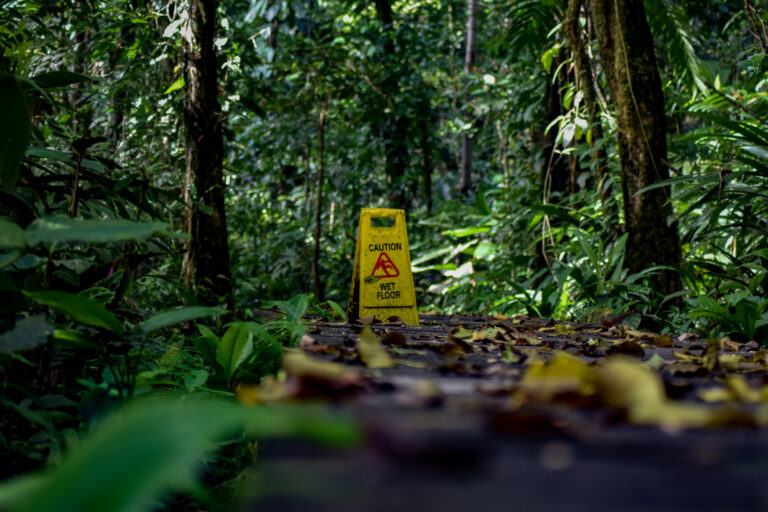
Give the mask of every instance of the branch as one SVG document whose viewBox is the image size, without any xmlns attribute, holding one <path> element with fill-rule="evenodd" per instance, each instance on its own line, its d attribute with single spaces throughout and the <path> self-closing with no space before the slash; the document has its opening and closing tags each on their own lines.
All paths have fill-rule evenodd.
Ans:
<svg viewBox="0 0 768 512">
<path fill-rule="evenodd" d="M 720 91 L 707 81 L 703 83 L 705 83 L 709 89 L 710 89 L 722 98 L 734 106 L 747 113 L 753 117 L 763 125 L 768 127 L 768 122 L 758 115 L 758 114 L 748 107 L 734 100 L 726 95 Z"/>
</svg>

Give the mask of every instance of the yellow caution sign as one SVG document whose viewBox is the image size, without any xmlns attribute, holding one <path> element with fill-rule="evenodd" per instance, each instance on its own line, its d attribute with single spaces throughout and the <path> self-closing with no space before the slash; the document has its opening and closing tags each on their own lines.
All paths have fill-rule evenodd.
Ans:
<svg viewBox="0 0 768 512">
<path fill-rule="evenodd" d="M 419 324 L 411 266 L 404 211 L 399 209 L 381 209 L 363 208 L 360 215 L 353 274 L 347 315 L 350 321 L 364 317 L 373 316 L 380 320 L 385 321 L 392 317 L 400 317 L 406 324 L 415 325 Z M 374 219 L 385 219 L 391 226 L 373 226 Z"/>
</svg>

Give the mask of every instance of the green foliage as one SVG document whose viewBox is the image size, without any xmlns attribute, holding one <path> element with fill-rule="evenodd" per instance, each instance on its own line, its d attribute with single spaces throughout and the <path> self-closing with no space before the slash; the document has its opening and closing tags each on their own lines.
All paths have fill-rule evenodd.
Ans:
<svg viewBox="0 0 768 512">
<path fill-rule="evenodd" d="M 208 316 L 222 314 L 224 311 L 214 308 L 199 306 L 192 306 L 172 309 L 161 312 L 144 321 L 141 326 L 141 331 L 146 335 L 163 328 L 180 323 Z"/>
<path fill-rule="evenodd" d="M 295 435 L 334 445 L 348 445 L 357 441 L 358 435 L 355 425 L 345 421 L 285 408 L 246 408 L 227 402 L 201 398 L 168 396 L 163 398 L 150 399 L 134 404 L 108 419 L 56 468 L 48 473 L 26 476 L 0 485 L 0 508 L 13 511 L 59 511 L 94 510 L 129 511 L 146 510 L 171 490 L 189 490 L 193 488 L 195 471 L 200 464 L 203 455 L 225 436 L 244 431 L 256 438 Z"/>
<path fill-rule="evenodd" d="M 389 197 L 404 196 L 419 305 L 422 311 L 522 314 L 599 322 L 612 319 L 767 343 L 768 119 L 768 58 L 750 37 L 740 2 L 679 4 L 664 0 L 645 2 L 656 41 L 669 119 L 669 163 L 677 175 L 667 182 L 684 246 L 681 295 L 660 298 L 648 281 L 657 267 L 630 276 L 623 265 L 626 247 L 612 109 L 599 94 L 603 140 L 594 140 L 580 92 L 567 73 L 570 65 L 557 21 L 564 17 L 562 1 L 486 2 L 479 11 L 477 69 L 463 73 L 466 2 L 396 2 L 393 27 L 381 27 L 373 3 L 312 3 L 252 1 L 222 5 L 217 46 L 226 147 L 225 176 L 235 302 L 228 309 L 203 307 L 179 279 L 184 251 L 184 135 L 182 109 L 185 91 L 180 51 L 185 9 L 111 1 L 56 3 L 28 0 L 6 3 L 0 13 L 0 273 L 0 364 L 3 478 L 51 466 L 50 474 L 10 483 L 0 491 L 0 500 L 37 510 L 86 508 L 135 509 L 177 484 L 189 485 L 189 471 L 205 446 L 258 415 L 264 433 L 303 433 L 312 420 L 197 401 L 196 395 L 231 395 L 231 389 L 278 373 L 284 347 L 296 346 L 307 331 L 306 316 L 344 322 L 359 207 L 388 205 Z M 80 437 L 129 400 L 161 390 L 177 394 L 170 403 L 128 409 L 80 444 Z M 473 139 L 473 189 L 466 198 L 456 191 L 463 135 Z M 321 189 L 320 297 L 310 296 L 316 200 Z M 567 189 L 548 191 L 544 178 L 557 162 L 569 170 Z M 597 191 L 592 145 L 605 151 L 603 188 Z M 389 181 L 384 170 L 394 142 L 403 174 Z M 319 184 L 318 118 L 325 116 L 323 165 L 326 179 Z M 108 495 L 98 479 L 113 474 L 121 489 Z M 222 455 L 210 462 L 228 479 L 235 477 Z M 597 92 L 606 91 L 599 59 L 593 60 Z M 585 37 L 586 50 L 595 57 L 599 49 Z M 546 103 L 554 99 L 560 104 L 554 116 Z"/>
<path fill-rule="evenodd" d="M 4 98 L 0 108 L 0 188 L 11 191 L 15 186 L 19 178 L 19 164 L 29 140 L 30 125 L 26 102 L 15 76 L 0 72 L 0 97 Z"/>
</svg>

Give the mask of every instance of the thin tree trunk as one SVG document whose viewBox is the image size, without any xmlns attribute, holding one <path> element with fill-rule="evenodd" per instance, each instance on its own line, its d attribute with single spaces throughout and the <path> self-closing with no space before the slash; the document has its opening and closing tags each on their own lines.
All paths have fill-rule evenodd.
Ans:
<svg viewBox="0 0 768 512">
<path fill-rule="evenodd" d="M 319 260 L 320 248 L 322 205 L 323 201 L 324 167 L 324 138 L 326 115 L 324 110 L 320 112 L 317 128 L 318 141 L 317 156 L 317 197 L 315 214 L 314 247 L 312 262 L 312 274 L 313 286 L 316 300 L 322 301 L 324 293 L 319 274 Z"/>
<path fill-rule="evenodd" d="M 566 40 L 573 57 L 574 67 L 578 89 L 582 94 L 591 131 L 590 142 L 591 156 L 595 179 L 601 199 L 605 203 L 607 194 L 604 189 L 604 179 L 605 175 L 604 162 L 606 157 L 604 149 L 598 146 L 599 141 L 603 138 L 603 132 L 599 117 L 599 113 L 590 66 L 590 60 L 584 47 L 590 42 L 582 40 L 579 19 L 583 0 L 568 0 L 567 14 L 563 24 Z"/>
<path fill-rule="evenodd" d="M 404 115 L 395 113 L 397 110 L 396 99 L 399 89 L 399 76 L 394 72 L 390 72 L 384 80 L 381 87 L 385 100 L 393 113 L 386 118 L 382 128 L 382 134 L 385 156 L 385 172 L 389 191 L 388 198 L 391 207 L 405 208 L 407 204 L 407 196 L 403 180 L 408 162 L 408 148 L 406 134 L 408 127 L 408 120 Z M 394 20 L 390 0 L 375 0 L 375 5 L 377 17 L 384 29 L 383 38 L 385 54 L 388 60 L 387 65 L 392 68 L 396 52 L 395 44 L 391 36 L 394 28 Z"/>
<path fill-rule="evenodd" d="M 427 213 L 431 214 L 433 205 L 432 200 L 432 169 L 433 165 L 432 158 L 432 146 L 430 136 L 430 111 L 428 105 L 421 114 L 420 127 L 420 143 L 421 155 L 422 173 L 424 185 L 424 196 L 426 200 Z"/>
<path fill-rule="evenodd" d="M 681 261 L 681 246 L 669 199 L 669 186 L 642 193 L 641 189 L 668 178 L 665 113 L 663 92 L 654 54 L 653 39 L 647 22 L 642 0 L 592 0 L 592 16 L 597 37 L 600 60 L 613 98 L 618 126 L 617 134 L 620 160 L 625 223 L 628 235 L 625 260 L 629 272 L 639 272 L 655 265 L 663 265 L 679 269 Z M 659 294 L 668 295 L 679 290 L 681 285 L 679 273 L 667 270 L 655 278 L 654 288 Z"/>
<path fill-rule="evenodd" d="M 89 64 L 90 54 L 89 49 L 90 29 L 86 28 L 89 24 L 89 16 L 90 4 L 85 0 L 77 0 L 75 5 L 76 15 L 76 23 L 80 26 L 82 30 L 75 34 L 74 43 L 74 60 L 75 72 L 85 74 L 89 74 Z M 84 100 L 85 84 L 78 84 L 73 90 L 70 96 L 70 101 L 75 111 L 73 118 L 75 131 L 80 138 L 89 138 L 91 135 L 90 127 L 92 119 L 92 113 L 91 108 Z"/>
<path fill-rule="evenodd" d="M 467 0 L 468 10 L 467 16 L 466 39 L 466 44 L 464 72 L 467 76 L 474 71 L 476 55 L 476 20 L 477 0 Z M 460 183 L 459 188 L 461 193 L 466 195 L 469 191 L 471 186 L 472 157 L 473 145 L 473 141 L 469 132 L 465 130 L 462 134 L 461 163 Z M 473 116 L 468 107 L 471 105 L 472 97 L 468 92 L 465 96 L 465 122 L 468 124 L 473 124 Z"/>
<path fill-rule="evenodd" d="M 191 0 L 189 4 L 189 29 L 182 45 L 185 79 L 184 119 L 186 128 L 186 165 L 184 198 L 187 208 L 185 219 L 185 228 L 190 237 L 183 263 L 183 273 L 186 284 L 195 291 L 197 297 L 202 303 L 213 304 L 231 300 L 231 279 L 225 205 L 225 189 L 223 181 L 223 153 L 222 116 L 218 98 L 217 64 L 214 43 L 216 33 L 218 0 Z"/>
</svg>

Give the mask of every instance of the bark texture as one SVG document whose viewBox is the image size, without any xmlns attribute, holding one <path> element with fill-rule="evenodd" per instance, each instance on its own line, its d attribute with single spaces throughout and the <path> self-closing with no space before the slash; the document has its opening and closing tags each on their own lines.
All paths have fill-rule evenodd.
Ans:
<svg viewBox="0 0 768 512">
<path fill-rule="evenodd" d="M 667 265 L 679 269 L 681 258 L 681 247 L 676 223 L 672 218 L 668 186 L 640 194 L 639 190 L 670 177 L 667 166 L 666 125 L 663 92 L 654 54 L 653 40 L 647 21 L 642 0 L 592 0 L 592 16 L 598 43 L 599 56 L 613 99 L 618 127 L 617 133 L 620 161 L 625 223 L 629 235 L 625 261 L 630 272 L 638 272 L 655 265 Z M 655 289 L 659 294 L 667 295 L 680 289 L 680 278 L 676 272 L 667 271 L 655 280 Z"/>
<path fill-rule="evenodd" d="M 222 114 L 218 99 L 217 64 L 214 43 L 216 33 L 218 0 L 191 0 L 189 4 L 189 32 L 183 43 L 185 86 L 184 119 L 186 127 L 186 165 L 184 199 L 188 207 L 185 218 L 186 231 L 190 236 L 183 264 L 184 282 L 192 288 L 201 303 L 212 304 L 230 300 L 231 290 L 228 241 L 225 208 L 225 192 L 223 180 L 223 155 Z"/>
</svg>

